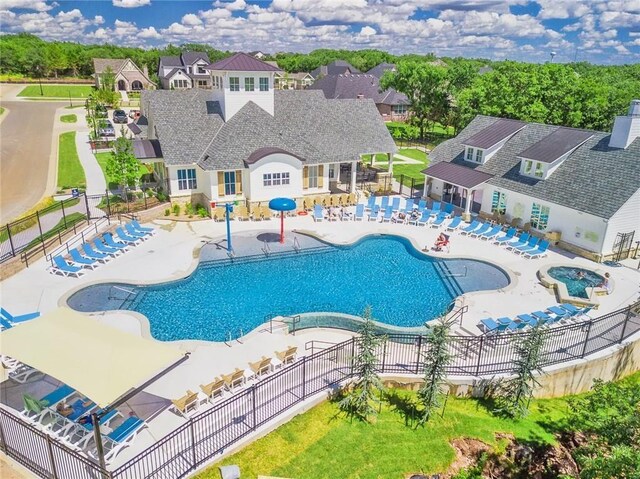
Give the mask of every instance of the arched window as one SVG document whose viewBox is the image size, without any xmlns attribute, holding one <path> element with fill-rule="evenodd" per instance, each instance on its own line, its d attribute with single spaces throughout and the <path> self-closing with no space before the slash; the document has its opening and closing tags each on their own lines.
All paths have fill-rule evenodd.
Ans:
<svg viewBox="0 0 640 479">
<path fill-rule="evenodd" d="M 132 90 L 142 90 L 143 88 L 143 86 L 141 82 L 137 80 L 134 80 L 132 83 Z"/>
<path fill-rule="evenodd" d="M 126 90 L 126 84 L 124 80 L 119 80 L 117 84 L 118 86 L 118 90 L 121 91 Z"/>
</svg>

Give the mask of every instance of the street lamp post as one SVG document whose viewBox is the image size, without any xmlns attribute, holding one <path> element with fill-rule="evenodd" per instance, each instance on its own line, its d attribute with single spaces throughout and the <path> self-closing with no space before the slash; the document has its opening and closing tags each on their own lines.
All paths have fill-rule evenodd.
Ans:
<svg viewBox="0 0 640 479">
<path fill-rule="evenodd" d="M 40 66 L 37 67 L 40 92 L 41 96 L 43 96 L 43 89 L 41 80 L 42 78 L 42 67 Z"/>
</svg>

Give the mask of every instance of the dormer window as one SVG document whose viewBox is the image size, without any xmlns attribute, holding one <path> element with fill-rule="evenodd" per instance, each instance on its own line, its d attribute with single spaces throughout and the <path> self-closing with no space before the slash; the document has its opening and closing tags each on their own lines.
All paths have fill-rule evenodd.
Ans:
<svg viewBox="0 0 640 479">
<path fill-rule="evenodd" d="M 527 159 L 523 159 L 521 162 L 521 174 L 531 177 L 539 179 L 545 178 L 546 174 L 546 164 L 541 162 Z"/>
<path fill-rule="evenodd" d="M 476 152 L 476 156 L 475 161 L 478 163 L 482 163 L 483 154 L 483 150 L 479 149 L 477 149 Z"/>
<path fill-rule="evenodd" d="M 484 150 L 477 148 L 470 147 L 466 147 L 465 158 L 466 161 L 483 164 Z"/>
<path fill-rule="evenodd" d="M 197 73 L 200 74 L 206 74 L 206 72 L 203 65 L 197 65 Z"/>
<path fill-rule="evenodd" d="M 474 153 L 474 148 L 467 147 L 466 151 L 466 155 L 465 157 L 466 161 L 473 161 Z"/>
<path fill-rule="evenodd" d="M 229 85 L 230 91 L 235 92 L 241 91 L 240 90 L 240 81 L 239 77 L 229 77 Z"/>
</svg>

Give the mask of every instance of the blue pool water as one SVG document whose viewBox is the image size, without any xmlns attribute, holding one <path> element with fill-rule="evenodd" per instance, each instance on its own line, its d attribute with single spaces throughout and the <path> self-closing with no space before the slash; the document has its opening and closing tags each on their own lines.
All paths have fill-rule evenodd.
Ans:
<svg viewBox="0 0 640 479">
<path fill-rule="evenodd" d="M 602 276 L 592 271 L 586 269 L 574 267 L 553 267 L 548 270 L 548 274 L 553 278 L 565 284 L 570 295 L 573 296 L 583 298 L 588 298 L 586 288 L 596 286 L 602 283 L 604 279 Z M 579 272 L 582 272 L 582 277 L 579 277 Z"/>
<path fill-rule="evenodd" d="M 68 301 L 70 307 L 85 312 L 118 309 L 128 309 L 140 312 L 149 319 L 152 336 L 165 341 L 189 339 L 224 341 L 229 334 L 236 338 L 241 330 L 245 334 L 264 322 L 267 315 L 287 315 L 317 311 L 330 311 L 359 315 L 367 305 L 371 305 L 374 319 L 384 323 L 405 327 L 420 326 L 446 311 L 453 298 L 465 292 L 500 289 L 509 283 L 507 275 L 500 269 L 485 262 L 462 259 L 438 260 L 417 252 L 407 240 L 391 236 L 367 238 L 349 247 L 327 247 L 315 252 L 273 256 L 268 259 L 203 263 L 187 279 L 151 286 L 137 286 L 111 283 L 90 286 L 74 294 Z"/>
</svg>

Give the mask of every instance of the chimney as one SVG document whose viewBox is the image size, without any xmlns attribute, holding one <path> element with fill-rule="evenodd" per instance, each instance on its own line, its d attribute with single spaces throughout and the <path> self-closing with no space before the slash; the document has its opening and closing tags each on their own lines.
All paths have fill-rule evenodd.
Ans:
<svg viewBox="0 0 640 479">
<path fill-rule="evenodd" d="M 640 100 L 636 99 L 631 101 L 627 116 L 617 116 L 615 120 L 609 143 L 609 147 L 626 149 L 634 140 L 640 136 Z"/>
<path fill-rule="evenodd" d="M 143 72 L 145 76 L 145 77 L 149 78 L 148 67 L 145 63 L 143 66 Z"/>
</svg>

